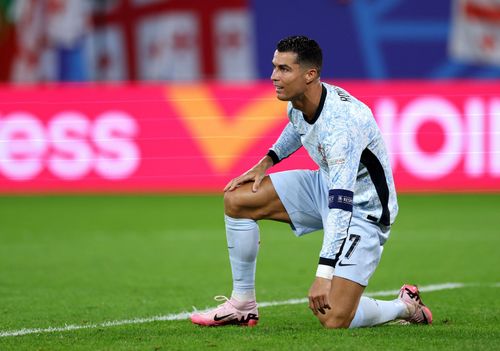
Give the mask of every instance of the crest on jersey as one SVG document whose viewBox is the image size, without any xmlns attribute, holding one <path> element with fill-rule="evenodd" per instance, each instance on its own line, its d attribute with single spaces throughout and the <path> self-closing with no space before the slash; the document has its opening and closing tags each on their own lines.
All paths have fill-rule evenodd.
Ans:
<svg viewBox="0 0 500 351">
<path fill-rule="evenodd" d="M 328 164 L 328 162 L 326 156 L 325 150 L 321 144 L 318 144 L 317 148 L 318 152 L 321 156 L 322 161 L 326 164 Z"/>
</svg>

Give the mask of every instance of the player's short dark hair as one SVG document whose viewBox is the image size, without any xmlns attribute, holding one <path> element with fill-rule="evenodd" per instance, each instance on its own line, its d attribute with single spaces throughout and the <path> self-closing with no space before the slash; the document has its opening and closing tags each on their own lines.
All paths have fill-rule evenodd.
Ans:
<svg viewBox="0 0 500 351">
<path fill-rule="evenodd" d="M 297 54 L 297 63 L 300 65 L 309 65 L 317 69 L 319 74 L 321 72 L 322 64 L 322 51 L 320 47 L 317 42 L 304 36 L 290 36 L 280 40 L 277 44 L 276 49 L 280 52 L 293 52 Z"/>
</svg>

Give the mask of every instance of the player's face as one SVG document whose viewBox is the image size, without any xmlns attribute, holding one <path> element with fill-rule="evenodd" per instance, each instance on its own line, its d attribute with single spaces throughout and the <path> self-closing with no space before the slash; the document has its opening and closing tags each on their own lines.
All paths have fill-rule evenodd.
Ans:
<svg viewBox="0 0 500 351">
<path fill-rule="evenodd" d="M 276 50 L 272 62 L 274 68 L 271 77 L 274 86 L 279 100 L 287 101 L 291 101 L 298 98 L 303 95 L 307 87 L 306 70 L 297 63 L 297 54 L 293 52 L 280 52 Z"/>
</svg>

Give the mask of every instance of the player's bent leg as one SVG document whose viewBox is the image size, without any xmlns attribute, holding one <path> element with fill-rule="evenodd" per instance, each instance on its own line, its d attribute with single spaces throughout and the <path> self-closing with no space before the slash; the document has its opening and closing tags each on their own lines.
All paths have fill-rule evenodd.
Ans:
<svg viewBox="0 0 500 351">
<path fill-rule="evenodd" d="M 266 176 L 262 181 L 257 192 L 252 191 L 253 182 L 246 183 L 232 191 L 225 192 L 224 197 L 224 207 L 226 215 L 233 218 L 246 218 L 256 220 L 267 219 L 290 223 L 291 220 L 274 187 L 269 176 Z"/>
<path fill-rule="evenodd" d="M 252 183 L 247 183 L 230 192 L 226 192 L 224 197 L 226 234 L 233 281 L 233 290 L 230 299 L 224 298 L 225 302 L 214 309 L 205 312 L 191 314 L 191 321 L 195 324 L 207 326 L 221 326 L 235 324 L 239 325 L 252 326 L 256 325 L 258 321 L 258 313 L 255 294 L 255 279 L 256 261 L 259 245 L 259 228 L 256 221 L 260 219 L 271 219 L 291 222 L 269 178 L 265 176 L 257 192 L 252 191 Z"/>
<path fill-rule="evenodd" d="M 253 326 L 257 324 L 258 318 L 258 313 L 255 292 L 255 278 L 256 262 L 259 246 L 259 228 L 256 222 L 251 219 L 237 218 L 232 218 L 225 215 L 227 241 L 233 281 L 233 288 L 230 300 L 222 296 L 215 298 L 220 301 L 224 300 L 224 303 L 213 309 L 203 312 L 197 312 L 191 315 L 191 321 L 195 324 L 206 326 L 221 326 L 234 324 L 248 326 Z"/>
<path fill-rule="evenodd" d="M 211 310 L 204 312 L 197 312 L 191 315 L 191 321 L 195 324 L 210 326 L 221 326 L 231 324 L 245 325 L 252 326 L 257 324 L 258 318 L 258 313 L 255 295 L 255 272 L 259 241 L 259 229 L 256 221 L 262 219 L 268 219 L 292 223 L 269 177 L 265 176 L 257 192 L 252 191 L 252 183 L 247 183 L 230 192 L 226 192 L 224 197 L 226 233 L 233 280 L 233 289 L 230 300 L 225 298 L 226 302 Z"/>
<path fill-rule="evenodd" d="M 329 298 L 331 309 L 327 310 L 325 314 L 318 314 L 316 315 L 324 327 L 329 328 L 348 328 L 355 315 L 359 302 L 365 287 L 353 281 L 344 278 L 333 276 Z"/>
<path fill-rule="evenodd" d="M 423 323 L 418 321 L 416 316 L 422 314 L 423 308 L 419 308 L 417 313 L 414 306 L 419 304 L 416 298 L 410 301 L 406 295 L 403 302 L 401 297 L 391 301 L 376 300 L 370 297 L 362 296 L 364 290 L 364 286 L 344 278 L 338 277 L 334 277 L 332 281 L 332 289 L 330 293 L 330 303 L 332 307 L 325 315 L 318 314 L 317 317 L 325 328 L 349 328 L 368 327 L 380 325 L 401 318 L 412 323 Z M 401 290 L 400 296 L 404 295 L 404 286 Z M 432 316 L 428 318 L 431 320 Z"/>
<path fill-rule="evenodd" d="M 262 219 L 279 219 L 284 221 L 289 220 L 286 212 L 279 198 L 269 177 L 265 177 L 256 193 L 252 191 L 252 183 L 246 183 L 232 191 L 224 193 L 226 234 L 233 279 L 233 291 L 231 297 L 239 301 L 255 301 L 255 282 L 256 260 L 260 241 L 257 220 Z"/>
</svg>

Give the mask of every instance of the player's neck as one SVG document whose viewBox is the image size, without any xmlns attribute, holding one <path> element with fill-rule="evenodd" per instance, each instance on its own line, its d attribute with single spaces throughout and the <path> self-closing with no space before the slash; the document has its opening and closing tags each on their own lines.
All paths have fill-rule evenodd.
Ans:
<svg viewBox="0 0 500 351">
<path fill-rule="evenodd" d="M 309 86 L 305 93 L 298 98 L 292 101 L 293 108 L 300 110 L 303 114 L 305 119 L 309 121 L 313 120 L 320 103 L 322 92 L 322 85 L 319 79 L 315 82 L 311 83 L 311 86 Z"/>
</svg>

